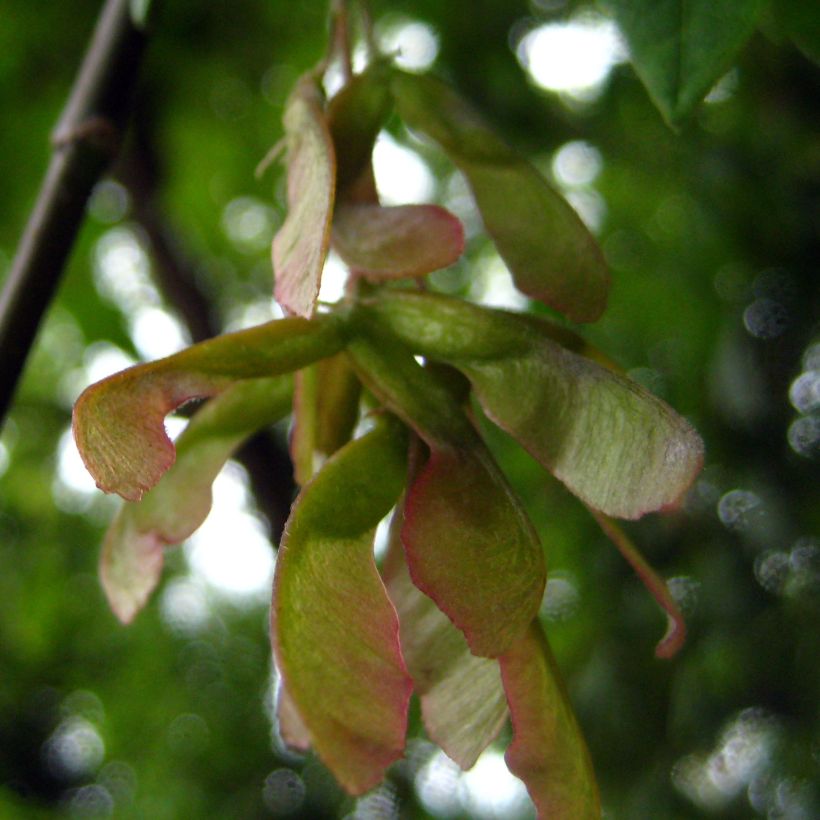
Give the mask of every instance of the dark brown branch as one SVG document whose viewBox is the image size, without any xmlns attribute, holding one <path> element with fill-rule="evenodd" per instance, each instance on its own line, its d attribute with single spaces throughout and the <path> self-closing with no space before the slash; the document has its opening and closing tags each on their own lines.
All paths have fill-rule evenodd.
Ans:
<svg viewBox="0 0 820 820">
<path fill-rule="evenodd" d="M 83 218 L 87 201 L 94 186 L 117 153 L 147 36 L 132 22 L 129 0 L 107 0 L 99 19 L 62 116 L 53 136 L 54 152 L 35 204 L 0 296 L 0 425 L 4 419 L 43 315 L 54 296 L 66 261 Z"/>
</svg>

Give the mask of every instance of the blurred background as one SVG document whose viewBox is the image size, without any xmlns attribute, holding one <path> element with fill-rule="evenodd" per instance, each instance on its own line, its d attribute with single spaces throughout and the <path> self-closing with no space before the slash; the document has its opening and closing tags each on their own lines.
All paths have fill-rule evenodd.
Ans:
<svg viewBox="0 0 820 820">
<path fill-rule="evenodd" d="M 695 424 L 706 442 L 706 467 L 680 512 L 626 525 L 629 533 L 669 584 L 689 620 L 689 643 L 671 662 L 654 659 L 665 621 L 641 584 L 579 504 L 496 430 L 485 431 L 542 535 L 551 574 L 541 612 L 596 764 L 607 818 L 811 818 L 820 816 L 820 346 L 819 307 L 820 74 L 768 11 L 742 55 L 678 134 L 664 125 L 632 70 L 622 39 L 604 6 L 558 0 L 372 1 L 378 40 L 410 70 L 430 69 L 449 79 L 562 190 L 600 241 L 614 278 L 610 308 L 584 335 Z M 81 465 L 69 433 L 71 405 L 87 384 L 134 362 L 166 355 L 203 336 L 274 318 L 269 242 L 283 218 L 283 172 L 277 166 L 258 181 L 253 169 L 280 136 L 283 102 L 294 79 L 321 57 L 327 33 L 325 1 L 263 0 L 156 3 L 159 10 L 139 84 L 130 138 L 116 169 L 97 186 L 57 298 L 48 313 L 0 441 L 0 817 L 231 818 L 512 818 L 533 816 L 523 787 L 503 766 L 504 736 L 464 775 L 425 739 L 414 715 L 407 757 L 378 790 L 356 801 L 344 795 L 316 759 L 289 754 L 275 733 L 267 617 L 275 542 L 293 493 L 282 427 L 259 439 L 217 480 L 213 513 L 201 531 L 168 559 L 163 584 L 133 625 L 125 629 L 110 614 L 96 576 L 99 544 L 117 501 L 99 493 Z M 49 157 L 49 140 L 100 7 L 98 0 L 51 3 L 3 0 L 0 20 L 0 277 L 7 270 Z M 375 170 L 384 202 L 441 201 L 464 219 L 470 244 L 462 262 L 431 277 L 437 289 L 491 304 L 527 309 L 482 231 L 463 181 L 444 158 L 393 121 L 376 145 Z M 330 259 L 322 298 L 339 298 L 341 265 Z"/>
</svg>

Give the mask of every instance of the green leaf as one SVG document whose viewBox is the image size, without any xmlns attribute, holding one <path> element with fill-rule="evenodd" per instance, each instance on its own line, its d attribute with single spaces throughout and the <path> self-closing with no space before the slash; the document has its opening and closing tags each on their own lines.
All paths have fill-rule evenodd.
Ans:
<svg viewBox="0 0 820 820">
<path fill-rule="evenodd" d="M 795 44 L 807 57 L 817 64 L 820 64 L 820 17 L 816 4 L 802 0 L 776 0 L 775 7 L 775 12 L 779 21 L 784 27 Z"/>
<path fill-rule="evenodd" d="M 336 151 L 337 161 L 337 188 L 340 196 L 359 180 L 361 176 L 369 170 L 374 143 L 391 111 L 393 103 L 390 87 L 390 63 L 385 60 L 379 60 L 370 65 L 365 71 L 356 76 L 333 97 L 327 107 L 327 121 Z"/>
<path fill-rule="evenodd" d="M 414 683 L 414 690 L 419 697 L 424 725 L 429 737 L 465 770 L 471 768 L 483 750 L 494 740 L 507 718 L 508 710 L 497 661 L 472 655 L 462 634 L 426 595 L 420 592 L 410 579 L 399 536 L 402 520 L 398 510 L 391 524 L 391 541 L 383 572 L 388 591 L 399 615 L 402 651 Z"/>
<path fill-rule="evenodd" d="M 573 209 L 543 178 L 534 167 L 507 146 L 451 88 L 432 77 L 394 72 L 392 86 L 399 113 L 410 127 L 426 134 L 439 144 L 466 177 L 487 230 L 508 267 L 519 290 L 563 312 L 575 322 L 596 321 L 605 308 L 609 284 L 609 275 L 601 252 L 593 238 Z"/>
<path fill-rule="evenodd" d="M 285 416 L 289 410 L 292 391 L 292 380 L 289 376 L 240 381 L 211 400 L 197 412 L 176 442 L 176 461 L 156 486 L 138 502 L 127 502 L 119 509 L 105 537 L 101 559 L 101 581 L 112 609 L 121 621 L 128 624 L 144 605 L 159 580 L 165 547 L 183 542 L 203 523 L 211 507 L 211 484 L 227 460 L 246 438 L 259 429 Z"/>
<path fill-rule="evenodd" d="M 633 64 L 638 75 L 646 87 L 653 101 L 670 125 L 678 125 L 690 114 L 714 84 L 730 67 L 740 49 L 752 33 L 766 0 L 611 0 L 617 21 L 628 42 Z"/>
<path fill-rule="evenodd" d="M 461 255 L 464 249 L 464 232 L 460 221 L 446 209 L 433 205 L 411 205 L 384 207 L 374 203 L 340 203 L 333 224 L 333 244 L 338 253 L 351 269 L 372 279 L 386 280 L 422 276 L 453 264 Z"/>
<path fill-rule="evenodd" d="M 597 786 L 587 748 L 575 718 L 556 663 L 539 624 L 535 622 L 527 633 L 506 653 L 498 659 L 509 705 L 513 729 L 513 739 L 504 756 L 510 771 L 523 780 L 538 811 L 538 818 L 560 818 L 564 820 L 591 820 L 602 817 Z"/>
<path fill-rule="evenodd" d="M 334 317 L 318 317 L 312 321 L 296 318 L 280 320 L 205 341 L 164 359 L 127 369 L 87 388 L 76 402 L 73 417 L 73 429 L 78 448 L 87 468 L 101 489 L 119 494 L 127 500 L 138 501 L 144 492 L 154 486 L 174 461 L 174 447 L 164 430 L 163 417 L 187 400 L 215 395 L 237 380 L 278 375 L 298 369 L 318 359 L 338 352 L 344 343 L 340 321 Z"/>
<path fill-rule="evenodd" d="M 462 409 L 461 404 L 435 375 L 415 362 L 408 350 L 381 336 L 372 341 L 360 325 L 347 350 L 363 382 L 374 394 L 416 431 L 431 449 L 430 457 L 413 482 L 407 494 L 405 523 L 401 534 L 413 583 L 434 602 L 464 634 L 473 654 L 490 657 L 498 656 L 525 630 L 539 608 L 545 582 L 543 553 L 537 536 L 523 508 Z"/>
<path fill-rule="evenodd" d="M 317 79 L 310 73 L 300 77 L 286 105 L 284 119 L 288 156 L 287 192 L 288 208 L 287 218 L 273 240 L 273 266 L 275 277 L 275 297 L 282 307 L 291 313 L 309 318 L 313 315 L 320 288 L 322 272 L 329 245 L 335 189 L 335 153 L 325 117 L 322 96 Z"/>
<path fill-rule="evenodd" d="M 407 438 L 400 423 L 383 416 L 372 431 L 341 449 L 302 491 L 289 518 L 276 566 L 271 627 L 276 663 L 287 690 L 319 756 L 349 793 L 359 794 L 375 786 L 383 778 L 386 768 L 402 755 L 411 682 L 400 653 L 397 616 L 374 564 L 373 546 L 376 525 L 388 513 L 402 491 L 405 479 Z"/>
<path fill-rule="evenodd" d="M 532 318 L 476 306 L 446 297 L 394 291 L 382 294 L 366 308 L 414 352 L 453 365 L 470 378 L 479 401 L 490 418 L 519 441 L 537 459 L 588 505 L 613 517 L 632 518 L 678 503 L 702 466 L 703 444 L 694 429 L 667 405 L 636 383 L 562 347 L 552 340 L 550 326 Z"/>
</svg>

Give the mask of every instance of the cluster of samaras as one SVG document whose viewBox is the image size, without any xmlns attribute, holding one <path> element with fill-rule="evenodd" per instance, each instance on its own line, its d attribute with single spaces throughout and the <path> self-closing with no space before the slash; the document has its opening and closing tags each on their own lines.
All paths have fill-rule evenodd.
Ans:
<svg viewBox="0 0 820 820">
<path fill-rule="evenodd" d="M 450 88 L 428 76 L 408 75 L 378 60 L 326 103 L 316 71 L 300 78 L 285 109 L 289 215 L 272 243 L 277 298 L 290 317 L 199 344 L 166 359 L 131 368 L 89 388 L 76 403 L 74 429 L 80 451 L 100 487 L 128 499 L 105 538 L 102 579 L 115 613 L 128 622 L 158 582 L 165 546 L 183 541 L 202 523 L 210 507 L 210 486 L 219 469 L 246 437 L 293 411 L 291 450 L 301 492 L 293 506 L 276 564 L 271 621 L 272 643 L 281 683 L 278 708 L 281 734 L 295 748 L 312 746 L 346 789 L 357 795 L 376 785 L 404 749 L 409 698 L 417 692 L 427 733 L 457 763 L 468 768 L 511 716 L 514 737 L 506 753 L 509 768 L 522 778 L 543 817 L 595 817 L 600 811 L 590 763 L 537 617 L 546 575 L 540 539 L 471 420 L 471 399 L 587 505 L 669 611 L 675 612 L 664 586 L 625 541 L 610 517 L 633 518 L 677 503 L 700 467 L 702 447 L 696 432 L 665 404 L 608 366 L 574 333 L 541 319 L 482 307 L 425 291 L 412 281 L 453 263 L 463 252 L 463 230 L 456 217 L 436 205 L 381 206 L 373 179 L 371 155 L 376 136 L 394 109 L 412 129 L 438 144 L 466 177 L 485 226 L 520 290 L 579 321 L 595 321 L 606 304 L 608 277 L 599 249 L 574 212 L 526 161 L 510 150 Z M 337 305 L 316 313 L 322 269 L 331 242 L 351 270 L 347 297 Z M 164 430 L 163 417 L 184 401 L 211 396 L 173 447 Z M 389 554 L 380 568 L 372 555 L 376 526 L 393 509 Z M 659 654 L 671 654 L 683 638 L 680 623 L 659 646 Z"/>
</svg>

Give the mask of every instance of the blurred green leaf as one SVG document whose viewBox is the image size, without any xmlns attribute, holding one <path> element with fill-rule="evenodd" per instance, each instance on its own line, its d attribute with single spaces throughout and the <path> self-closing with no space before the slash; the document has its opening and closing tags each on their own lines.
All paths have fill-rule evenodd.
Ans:
<svg viewBox="0 0 820 820">
<path fill-rule="evenodd" d="M 816 63 L 820 65 L 820 14 L 815 4 L 801 0 L 775 0 L 775 13 L 796 45 L 808 57 Z"/>
<path fill-rule="evenodd" d="M 627 39 L 634 67 L 656 105 L 670 125 L 679 125 L 694 109 L 714 84 L 730 67 L 738 52 L 754 30 L 759 15 L 768 0 L 612 0 L 616 18 Z"/>
<path fill-rule="evenodd" d="M 516 438 L 535 457 L 589 506 L 616 517 L 631 518 L 678 503 L 702 465 L 703 447 L 699 436 L 683 418 L 638 384 L 565 349 L 551 340 L 549 326 L 541 333 L 539 320 L 471 305 L 447 297 L 394 291 L 380 295 L 369 309 L 381 316 L 396 335 L 415 352 L 454 365 L 468 376 L 485 411 L 492 420 Z M 469 324 L 472 332 L 460 332 Z"/>
<path fill-rule="evenodd" d="M 386 406 L 406 421 L 431 448 L 430 457 L 415 478 L 407 493 L 402 538 L 413 583 L 430 597 L 464 634 L 473 654 L 490 657 L 498 656 L 523 632 L 538 610 L 545 583 L 544 559 L 539 540 L 523 508 L 456 399 L 435 375 L 416 363 L 409 351 L 384 338 L 374 341 L 359 333 L 349 343 L 348 352 L 362 380 Z"/>
<path fill-rule="evenodd" d="M 535 622 L 527 633 L 499 658 L 502 678 L 509 704 L 513 729 L 513 739 L 505 755 L 510 770 L 523 780 L 538 810 L 539 817 L 572 820 L 594 820 L 601 817 L 598 790 L 587 748 L 575 718 L 557 666 L 546 638 L 539 624 Z"/>
<path fill-rule="evenodd" d="M 238 382 L 211 400 L 197 412 L 175 443 L 176 460 L 157 485 L 137 502 L 127 502 L 119 510 L 106 534 L 101 559 L 101 580 L 112 609 L 121 621 L 129 623 L 143 606 L 159 580 L 165 547 L 181 543 L 203 523 L 211 507 L 211 485 L 229 457 L 253 433 L 285 416 L 289 412 L 292 393 L 292 377 L 283 376 Z"/>
<path fill-rule="evenodd" d="M 273 261 L 276 300 L 289 312 L 309 318 L 313 315 L 320 288 L 322 272 L 329 245 L 335 189 L 335 153 L 325 117 L 319 81 L 311 72 L 300 78 L 285 107 L 284 123 L 287 142 L 288 194 L 288 211 L 286 220 L 273 240 Z"/>
<path fill-rule="evenodd" d="M 76 402 L 72 427 L 78 448 L 88 469 L 102 490 L 119 494 L 129 501 L 138 501 L 144 492 L 154 486 L 174 461 L 174 447 L 165 431 L 163 421 L 168 413 L 189 399 L 213 396 L 237 380 L 270 376 L 289 372 L 340 350 L 343 344 L 338 319 L 323 317 L 309 321 L 298 318 L 280 320 L 205 341 L 166 358 L 127 369 L 87 388 Z"/>
<path fill-rule="evenodd" d="M 565 313 L 572 321 L 585 322 L 597 320 L 604 311 L 609 285 L 609 274 L 596 242 L 573 209 L 543 178 L 532 165 L 511 149 L 487 127 L 477 113 L 448 86 L 433 77 L 395 72 L 392 85 L 399 113 L 408 125 L 435 140 L 466 176 L 487 230 L 508 267 L 519 290 Z"/>
<path fill-rule="evenodd" d="M 375 429 L 338 451 L 302 491 L 293 508 L 277 562 L 271 618 L 275 659 L 288 693 L 317 752 L 345 788 L 355 795 L 366 791 L 381 781 L 388 766 L 402 755 L 411 683 L 400 652 L 397 617 L 374 563 L 373 544 L 376 526 L 397 500 L 405 481 L 407 440 L 402 425 L 387 417 L 378 420 Z"/>
</svg>

